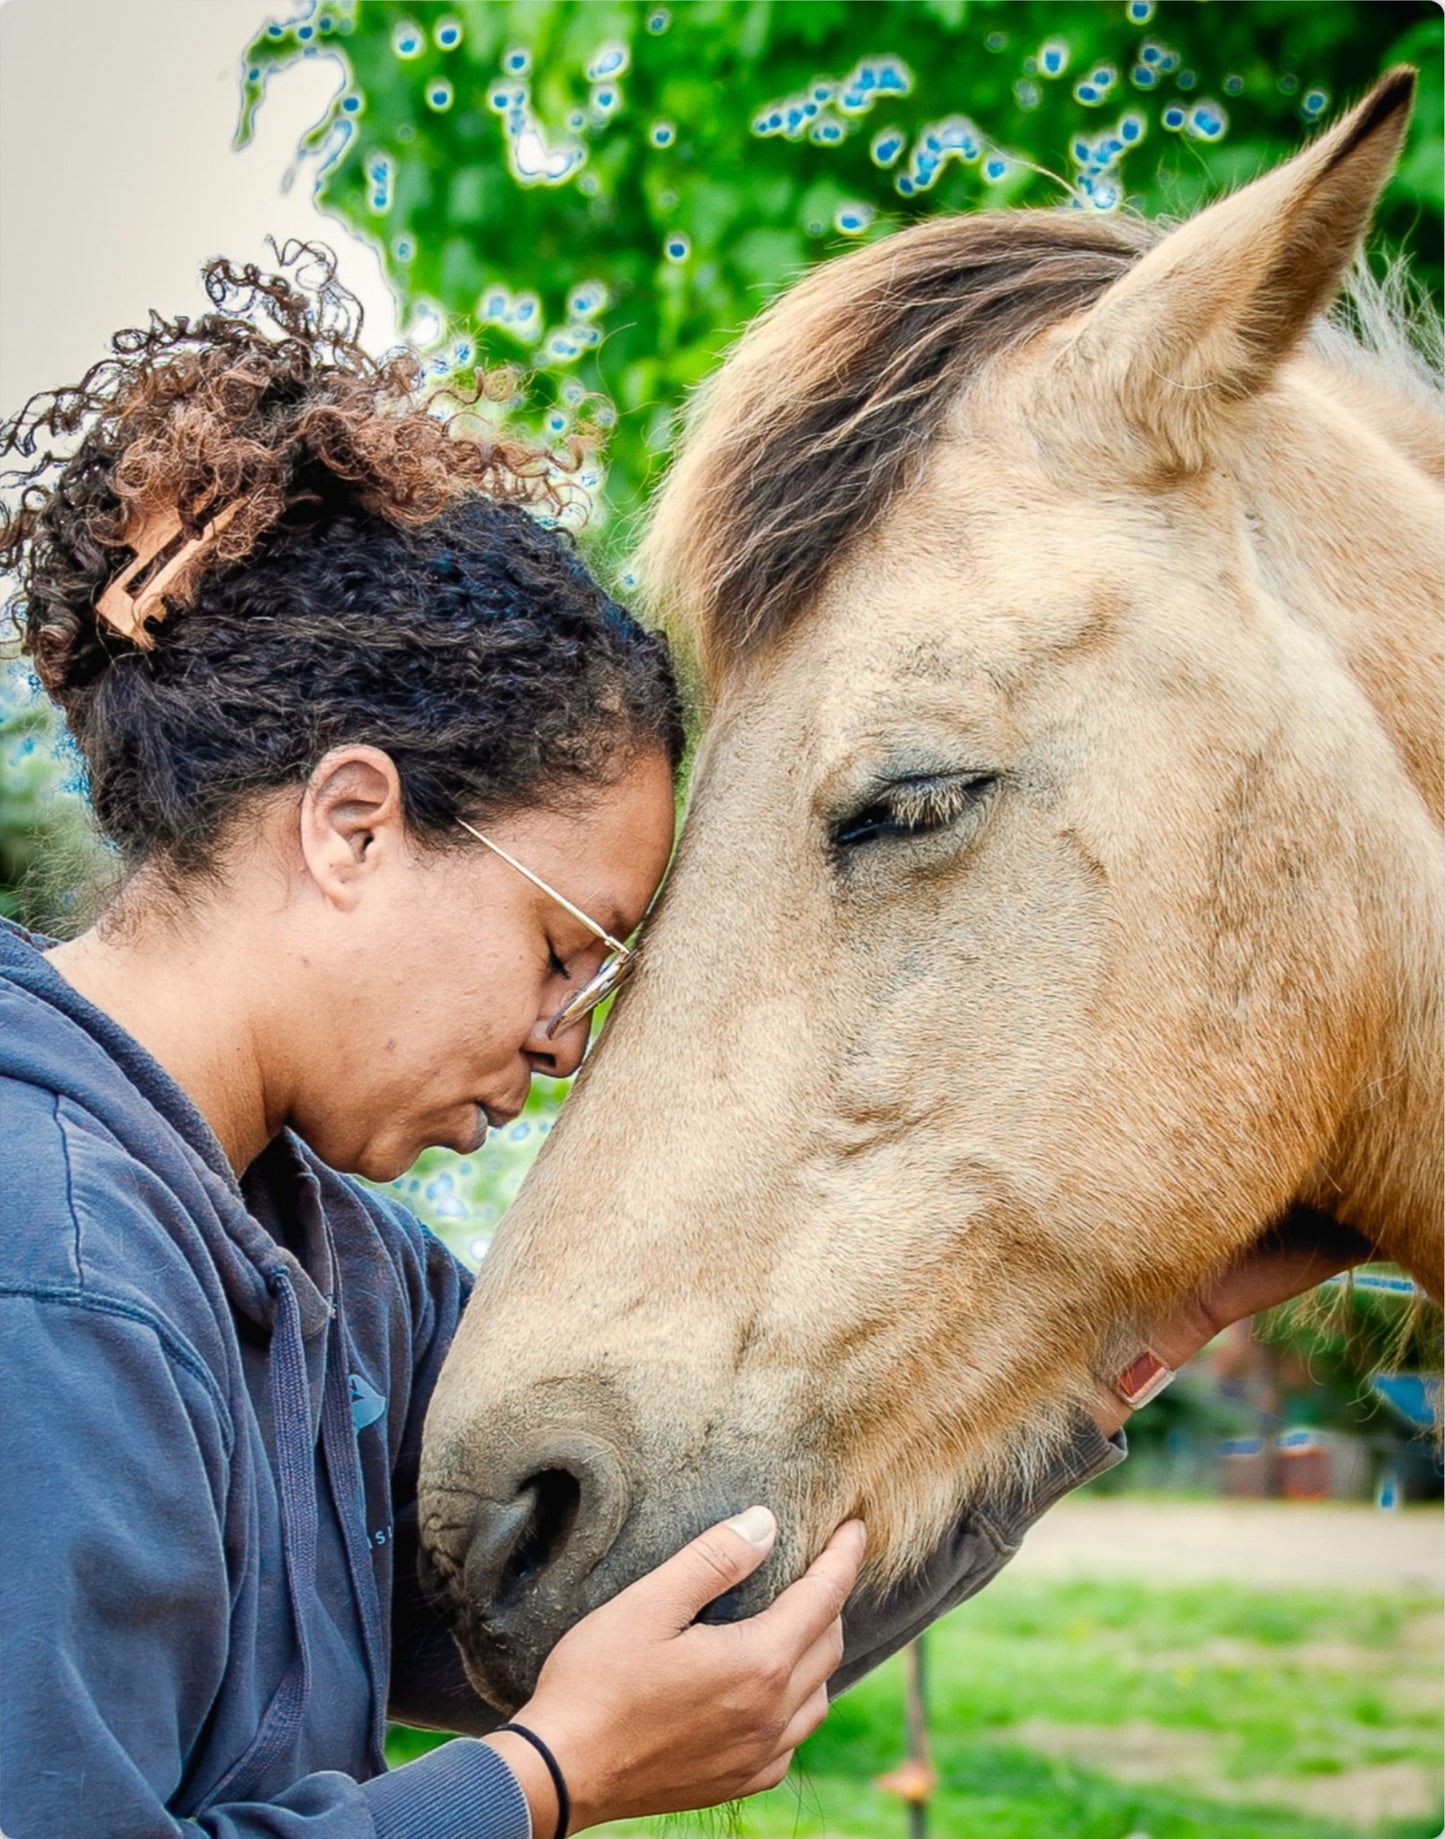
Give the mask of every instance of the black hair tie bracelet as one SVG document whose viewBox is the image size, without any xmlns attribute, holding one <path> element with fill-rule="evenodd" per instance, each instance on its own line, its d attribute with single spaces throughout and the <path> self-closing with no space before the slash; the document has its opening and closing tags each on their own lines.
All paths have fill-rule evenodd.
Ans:
<svg viewBox="0 0 1445 1839">
<path fill-rule="evenodd" d="M 560 1766 L 548 1745 L 530 1729 L 518 1723 L 509 1722 L 498 1726 L 493 1735 L 508 1733 L 517 1735 L 526 1741 L 538 1752 L 550 1775 L 558 1801 L 558 1817 L 555 1839 L 566 1839 L 571 1817 L 570 1796 Z"/>
</svg>

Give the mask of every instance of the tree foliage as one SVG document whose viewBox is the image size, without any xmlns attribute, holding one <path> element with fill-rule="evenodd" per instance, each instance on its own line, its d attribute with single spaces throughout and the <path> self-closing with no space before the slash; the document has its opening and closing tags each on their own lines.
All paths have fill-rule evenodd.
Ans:
<svg viewBox="0 0 1445 1839">
<path fill-rule="evenodd" d="M 1442 13 L 1427 1 L 1340 0 L 1314 7 L 1291 0 L 877 0 L 696 0 L 671 6 L 618 0 L 464 0 L 457 5 L 316 1 L 301 18 L 267 25 L 246 52 L 243 140 L 274 72 L 300 57 L 339 56 L 345 82 L 303 146 L 323 205 L 377 244 L 413 335 L 433 350 L 437 368 L 466 370 L 478 356 L 518 361 L 533 374 L 529 408 L 542 432 L 562 434 L 585 396 L 604 399 L 613 510 L 634 510 L 667 453 L 679 404 L 768 297 L 816 260 L 937 212 L 1050 203 L 1180 216 L 1277 161 L 1396 61 L 1421 67 L 1421 94 L 1407 154 L 1384 199 L 1378 225 L 1386 244 L 1409 249 L 1423 278 L 1440 290 Z M 624 518 L 607 543 L 617 555 L 628 531 Z"/>
</svg>

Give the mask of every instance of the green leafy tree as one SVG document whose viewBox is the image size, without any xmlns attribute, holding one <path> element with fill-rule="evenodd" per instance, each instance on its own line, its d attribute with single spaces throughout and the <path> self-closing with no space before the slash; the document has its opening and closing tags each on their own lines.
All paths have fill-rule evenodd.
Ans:
<svg viewBox="0 0 1445 1839">
<path fill-rule="evenodd" d="M 560 438 L 587 398 L 611 426 L 606 511 L 635 511 L 669 446 L 677 407 L 768 297 L 816 260 L 931 214 L 995 206 L 1060 204 L 1180 215 L 1278 160 L 1395 61 L 1417 62 L 1423 84 L 1409 151 L 1381 206 L 1380 231 L 1440 290 L 1442 13 L 1422 3 L 1148 0 L 700 0 L 671 6 L 612 0 L 463 0 L 457 5 L 319 1 L 296 20 L 269 23 L 246 51 L 242 141 L 275 71 L 300 57 L 339 56 L 347 80 L 304 144 L 322 205 L 377 244 L 414 338 L 433 349 L 437 369 L 467 370 L 478 357 L 516 360 L 531 370 L 530 412 L 539 431 Z M 604 541 L 614 557 L 624 550 L 630 519 L 614 516 Z"/>
<path fill-rule="evenodd" d="M 0 653 L 0 915 L 41 931 L 69 934 L 84 912 L 86 892 L 104 866 L 86 804 L 80 758 L 64 738 L 52 710 L 21 665 Z"/>
</svg>

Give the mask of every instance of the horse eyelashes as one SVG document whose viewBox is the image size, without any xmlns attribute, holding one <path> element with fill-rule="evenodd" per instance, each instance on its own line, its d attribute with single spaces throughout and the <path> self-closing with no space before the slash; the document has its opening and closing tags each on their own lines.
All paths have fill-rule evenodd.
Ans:
<svg viewBox="0 0 1445 1839">
<path fill-rule="evenodd" d="M 969 808 L 988 796 L 998 782 L 994 774 L 903 782 L 891 789 L 885 798 L 832 825 L 833 847 L 844 850 L 877 840 L 905 838 L 942 829 L 957 821 Z"/>
<path fill-rule="evenodd" d="M 890 802 L 897 823 L 911 830 L 934 829 L 950 823 L 960 816 L 976 794 L 977 781 L 953 781 L 913 784 L 899 789 Z"/>
</svg>

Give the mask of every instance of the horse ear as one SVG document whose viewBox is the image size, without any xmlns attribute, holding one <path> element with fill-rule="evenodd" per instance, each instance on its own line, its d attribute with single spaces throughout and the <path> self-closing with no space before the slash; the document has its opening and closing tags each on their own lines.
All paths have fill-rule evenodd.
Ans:
<svg viewBox="0 0 1445 1839">
<path fill-rule="evenodd" d="M 1209 426 L 1219 405 L 1244 399 L 1262 387 L 1332 298 L 1351 262 L 1403 141 L 1415 85 L 1415 70 L 1403 65 L 1389 72 L 1355 108 L 1292 160 L 1210 207 L 1162 240 L 1104 294 L 1071 341 L 1073 360 L 1083 374 L 1103 387 L 1135 425 L 1169 445 L 1177 462 L 1198 466 L 1209 451 Z"/>
</svg>

